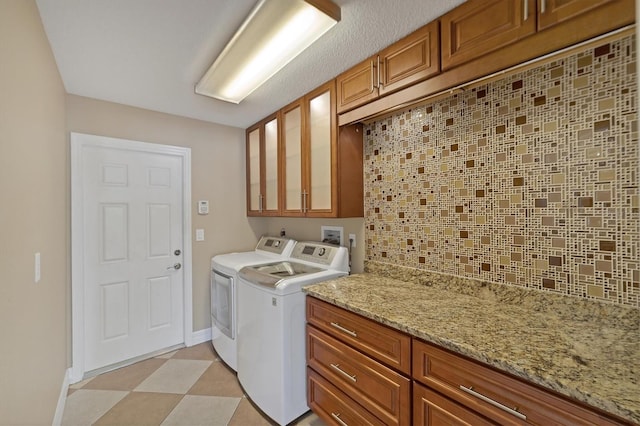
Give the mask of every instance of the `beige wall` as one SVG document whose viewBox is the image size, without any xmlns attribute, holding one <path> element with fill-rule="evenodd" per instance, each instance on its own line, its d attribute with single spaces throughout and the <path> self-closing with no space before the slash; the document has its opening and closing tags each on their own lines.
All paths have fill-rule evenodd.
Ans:
<svg viewBox="0 0 640 426">
<path fill-rule="evenodd" d="M 71 95 L 67 95 L 67 115 L 69 131 L 155 143 L 191 147 L 192 165 L 193 316 L 193 331 L 210 327 L 209 269 L 210 259 L 213 255 L 230 251 L 249 250 L 255 246 L 258 237 L 265 232 L 264 222 L 259 219 L 247 219 L 245 212 L 244 130 L 127 106 Z M 197 200 L 210 200 L 210 214 L 202 216 L 197 214 Z M 205 242 L 195 242 L 195 228 L 205 229 Z"/>
<path fill-rule="evenodd" d="M 365 251 L 364 228 L 364 218 L 332 219 L 284 218 L 274 217 L 261 219 L 266 223 L 266 228 L 265 232 L 270 235 L 279 235 L 282 228 L 285 228 L 286 236 L 294 239 L 298 241 L 316 241 L 320 240 L 321 234 L 321 226 L 326 226 L 343 227 L 344 246 L 348 246 L 348 238 L 349 234 L 356 234 L 356 239 L 355 246 L 352 251 L 352 273 L 361 273 L 363 269 Z"/>
<path fill-rule="evenodd" d="M 69 255 L 67 211 L 68 195 L 68 154 L 65 121 L 65 92 L 34 1 L 20 0 L 1 0 L 0 5 L 0 144 L 0 266 L 2 273 L 0 286 L 0 424 L 51 424 L 67 366 L 67 328 L 66 323 Z M 34 283 L 34 255 L 41 252 L 42 276 L 40 283 Z"/>
</svg>

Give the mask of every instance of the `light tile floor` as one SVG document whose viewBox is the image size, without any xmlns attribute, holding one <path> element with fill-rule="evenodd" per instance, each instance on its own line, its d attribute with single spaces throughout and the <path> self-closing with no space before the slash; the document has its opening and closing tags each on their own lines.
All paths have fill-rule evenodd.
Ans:
<svg viewBox="0 0 640 426">
<path fill-rule="evenodd" d="M 233 371 L 217 358 L 210 341 L 201 344 L 159 356 L 91 378 L 70 386 L 61 425 L 70 426 L 99 425 L 135 425 L 194 426 L 198 425 L 267 426 L 275 424 L 250 402 L 244 394 Z M 298 426 L 324 426 L 323 422 L 313 413 L 308 413 L 293 423 Z"/>
</svg>

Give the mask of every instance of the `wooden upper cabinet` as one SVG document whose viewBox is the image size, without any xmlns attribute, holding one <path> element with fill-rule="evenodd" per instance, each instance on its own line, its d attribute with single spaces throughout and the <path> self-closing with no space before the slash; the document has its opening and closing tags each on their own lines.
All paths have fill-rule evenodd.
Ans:
<svg viewBox="0 0 640 426">
<path fill-rule="evenodd" d="M 538 0 L 538 31 L 563 22 L 588 11 L 615 1 L 616 0 Z"/>
<path fill-rule="evenodd" d="M 440 71 L 439 43 L 439 21 L 434 21 L 421 28 L 384 50 L 378 55 L 380 75 L 379 80 L 379 94 L 381 95 L 392 92 L 428 78 Z"/>
<path fill-rule="evenodd" d="M 448 69 L 482 56 L 535 33 L 536 25 L 535 0 L 469 0 L 441 17 L 441 21 L 442 70 Z"/>
<path fill-rule="evenodd" d="M 371 58 L 364 61 L 337 77 L 337 112 L 341 113 L 367 103 L 380 97 L 421 81 L 439 72 L 440 68 L 439 45 L 439 23 L 435 21 L 428 24 L 390 46 Z"/>
<path fill-rule="evenodd" d="M 279 115 L 275 114 L 258 123 L 247 130 L 246 154 L 247 174 L 247 214 L 251 216 L 272 216 L 280 213 L 280 180 L 279 176 L 280 164 L 280 142 Z"/>
</svg>

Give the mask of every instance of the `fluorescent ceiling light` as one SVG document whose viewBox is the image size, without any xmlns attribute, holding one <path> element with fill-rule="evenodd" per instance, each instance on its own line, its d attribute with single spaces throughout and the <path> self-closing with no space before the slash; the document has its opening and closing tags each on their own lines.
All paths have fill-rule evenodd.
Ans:
<svg viewBox="0 0 640 426">
<path fill-rule="evenodd" d="M 196 85 L 195 93 L 238 104 L 246 97 L 320 37 L 340 20 L 340 8 L 329 0 L 260 0 L 219 56 Z"/>
</svg>

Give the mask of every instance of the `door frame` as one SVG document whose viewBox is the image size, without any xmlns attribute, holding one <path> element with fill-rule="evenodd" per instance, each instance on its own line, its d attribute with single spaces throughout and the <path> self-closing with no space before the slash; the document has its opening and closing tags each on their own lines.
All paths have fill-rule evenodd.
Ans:
<svg viewBox="0 0 640 426">
<path fill-rule="evenodd" d="M 71 171 L 71 292 L 72 362 L 69 375 L 69 383 L 76 383 L 82 380 L 85 373 L 84 360 L 84 285 L 83 281 L 84 271 L 83 263 L 84 243 L 83 193 L 82 168 L 82 152 L 85 147 L 95 147 L 114 148 L 122 150 L 178 156 L 182 159 L 182 170 L 183 194 L 182 201 L 183 221 L 182 225 L 183 235 L 183 316 L 183 335 L 185 347 L 191 346 L 193 341 L 192 258 L 191 223 L 191 149 L 186 147 L 157 144 L 103 136 L 71 132 L 70 137 Z"/>
</svg>

